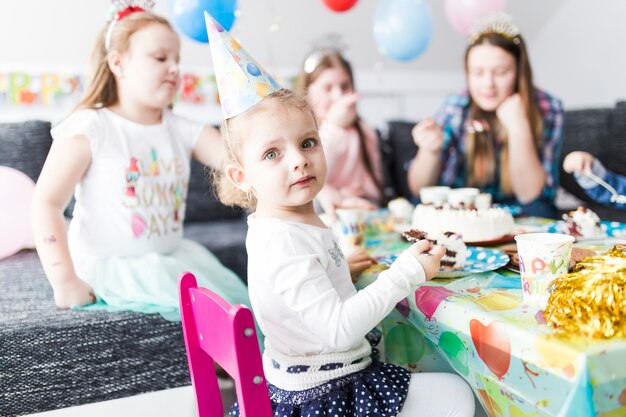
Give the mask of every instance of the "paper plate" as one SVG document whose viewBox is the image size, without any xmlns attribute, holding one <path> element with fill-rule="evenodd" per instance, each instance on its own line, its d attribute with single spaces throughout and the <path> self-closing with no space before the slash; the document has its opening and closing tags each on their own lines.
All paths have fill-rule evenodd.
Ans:
<svg viewBox="0 0 626 417">
<path fill-rule="evenodd" d="M 506 265 L 509 260 L 509 256 L 502 251 L 479 247 L 467 247 L 466 263 L 463 270 L 439 270 L 437 277 L 453 278 L 460 277 L 477 273 L 495 270 Z M 389 255 L 378 258 L 379 263 L 389 266 L 397 257 L 397 255 Z"/>
</svg>

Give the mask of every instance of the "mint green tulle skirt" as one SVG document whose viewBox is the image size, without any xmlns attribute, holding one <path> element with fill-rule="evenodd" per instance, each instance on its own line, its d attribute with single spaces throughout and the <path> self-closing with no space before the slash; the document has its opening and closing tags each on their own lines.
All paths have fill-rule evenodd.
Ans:
<svg viewBox="0 0 626 417">
<path fill-rule="evenodd" d="M 178 278 L 182 272 L 188 271 L 194 274 L 200 287 L 205 287 L 216 293 L 232 304 L 242 304 L 250 308 L 247 288 L 241 279 L 233 272 L 222 265 L 216 257 L 200 244 L 183 238 L 178 249 L 168 254 L 150 253 L 134 257 L 113 257 L 91 261 L 84 259 L 75 259 L 74 263 L 78 276 L 92 286 L 97 299 L 96 303 L 75 308 L 83 310 L 130 311 L 145 313 L 158 313 L 172 322 L 180 320 L 178 292 Z"/>
</svg>

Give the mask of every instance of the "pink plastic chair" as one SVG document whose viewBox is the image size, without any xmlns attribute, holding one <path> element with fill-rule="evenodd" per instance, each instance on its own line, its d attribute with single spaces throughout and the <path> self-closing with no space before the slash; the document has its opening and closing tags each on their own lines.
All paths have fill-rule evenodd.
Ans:
<svg viewBox="0 0 626 417">
<path fill-rule="evenodd" d="M 198 288 L 195 276 L 185 271 L 179 278 L 179 296 L 183 331 L 192 383 L 195 391 L 199 417 L 223 417 L 224 413 L 214 363 L 216 362 L 234 379 L 240 412 L 242 417 L 272 417 L 272 411 L 262 365 L 252 312 L 242 305 L 231 305 L 219 296 L 205 288 Z"/>
</svg>

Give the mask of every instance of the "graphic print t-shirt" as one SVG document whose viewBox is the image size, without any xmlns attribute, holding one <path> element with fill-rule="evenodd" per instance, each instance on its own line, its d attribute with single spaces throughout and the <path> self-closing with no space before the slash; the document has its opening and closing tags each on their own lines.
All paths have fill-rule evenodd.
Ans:
<svg viewBox="0 0 626 417">
<path fill-rule="evenodd" d="M 72 256 L 82 255 L 100 258 L 115 256 L 136 256 L 150 252 L 165 253 L 175 250 L 181 239 L 189 177 L 191 152 L 204 125 L 164 111 L 161 124 L 145 125 L 130 121 L 106 109 L 94 110 L 79 110 L 51 131 L 55 139 L 83 134 L 89 139 L 92 156 L 91 164 L 75 190 L 76 201 L 68 237 Z"/>
</svg>

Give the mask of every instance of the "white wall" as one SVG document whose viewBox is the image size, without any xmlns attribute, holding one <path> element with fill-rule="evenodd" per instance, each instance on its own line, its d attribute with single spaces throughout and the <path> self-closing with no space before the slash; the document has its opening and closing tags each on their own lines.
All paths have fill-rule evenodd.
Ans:
<svg viewBox="0 0 626 417">
<path fill-rule="evenodd" d="M 359 108 L 364 117 L 377 126 L 392 118 L 416 119 L 434 112 L 445 94 L 462 88 L 465 80 L 460 66 L 465 45 L 464 39 L 450 28 L 445 19 L 442 0 L 427 0 L 432 7 L 434 20 L 433 42 L 422 56 L 409 63 L 399 63 L 378 54 L 372 34 L 372 20 L 378 0 L 361 0 L 349 13 L 335 14 L 326 9 L 321 0 L 239 0 L 241 15 L 236 21 L 232 31 L 248 51 L 277 77 L 293 75 L 315 39 L 321 34 L 332 32 L 341 33 L 348 46 L 347 54 L 355 67 L 358 88 L 365 94 Z M 537 85 L 562 97 L 567 108 L 611 106 L 619 99 L 626 99 L 626 26 L 621 21 L 626 14 L 626 2 L 619 0 L 509 0 L 507 9 L 514 15 L 528 43 Z M 93 38 L 105 20 L 110 2 L 106 0 L 1 0 L 0 5 L 0 72 L 9 70 L 81 72 L 85 70 Z M 197 73 L 212 73 L 209 46 L 183 38 L 181 68 Z M 57 121 L 66 114 L 68 107 L 54 108 L 40 106 L 24 107 L 0 105 L 0 121 L 22 120 L 36 117 Z M 214 106 L 187 106 L 180 106 L 179 110 L 196 118 L 213 122 L 219 122 L 219 110 Z M 167 0 L 157 0 L 156 12 L 168 16 Z M 273 33 L 269 28 L 272 23 L 278 23 L 279 30 Z"/>
</svg>

